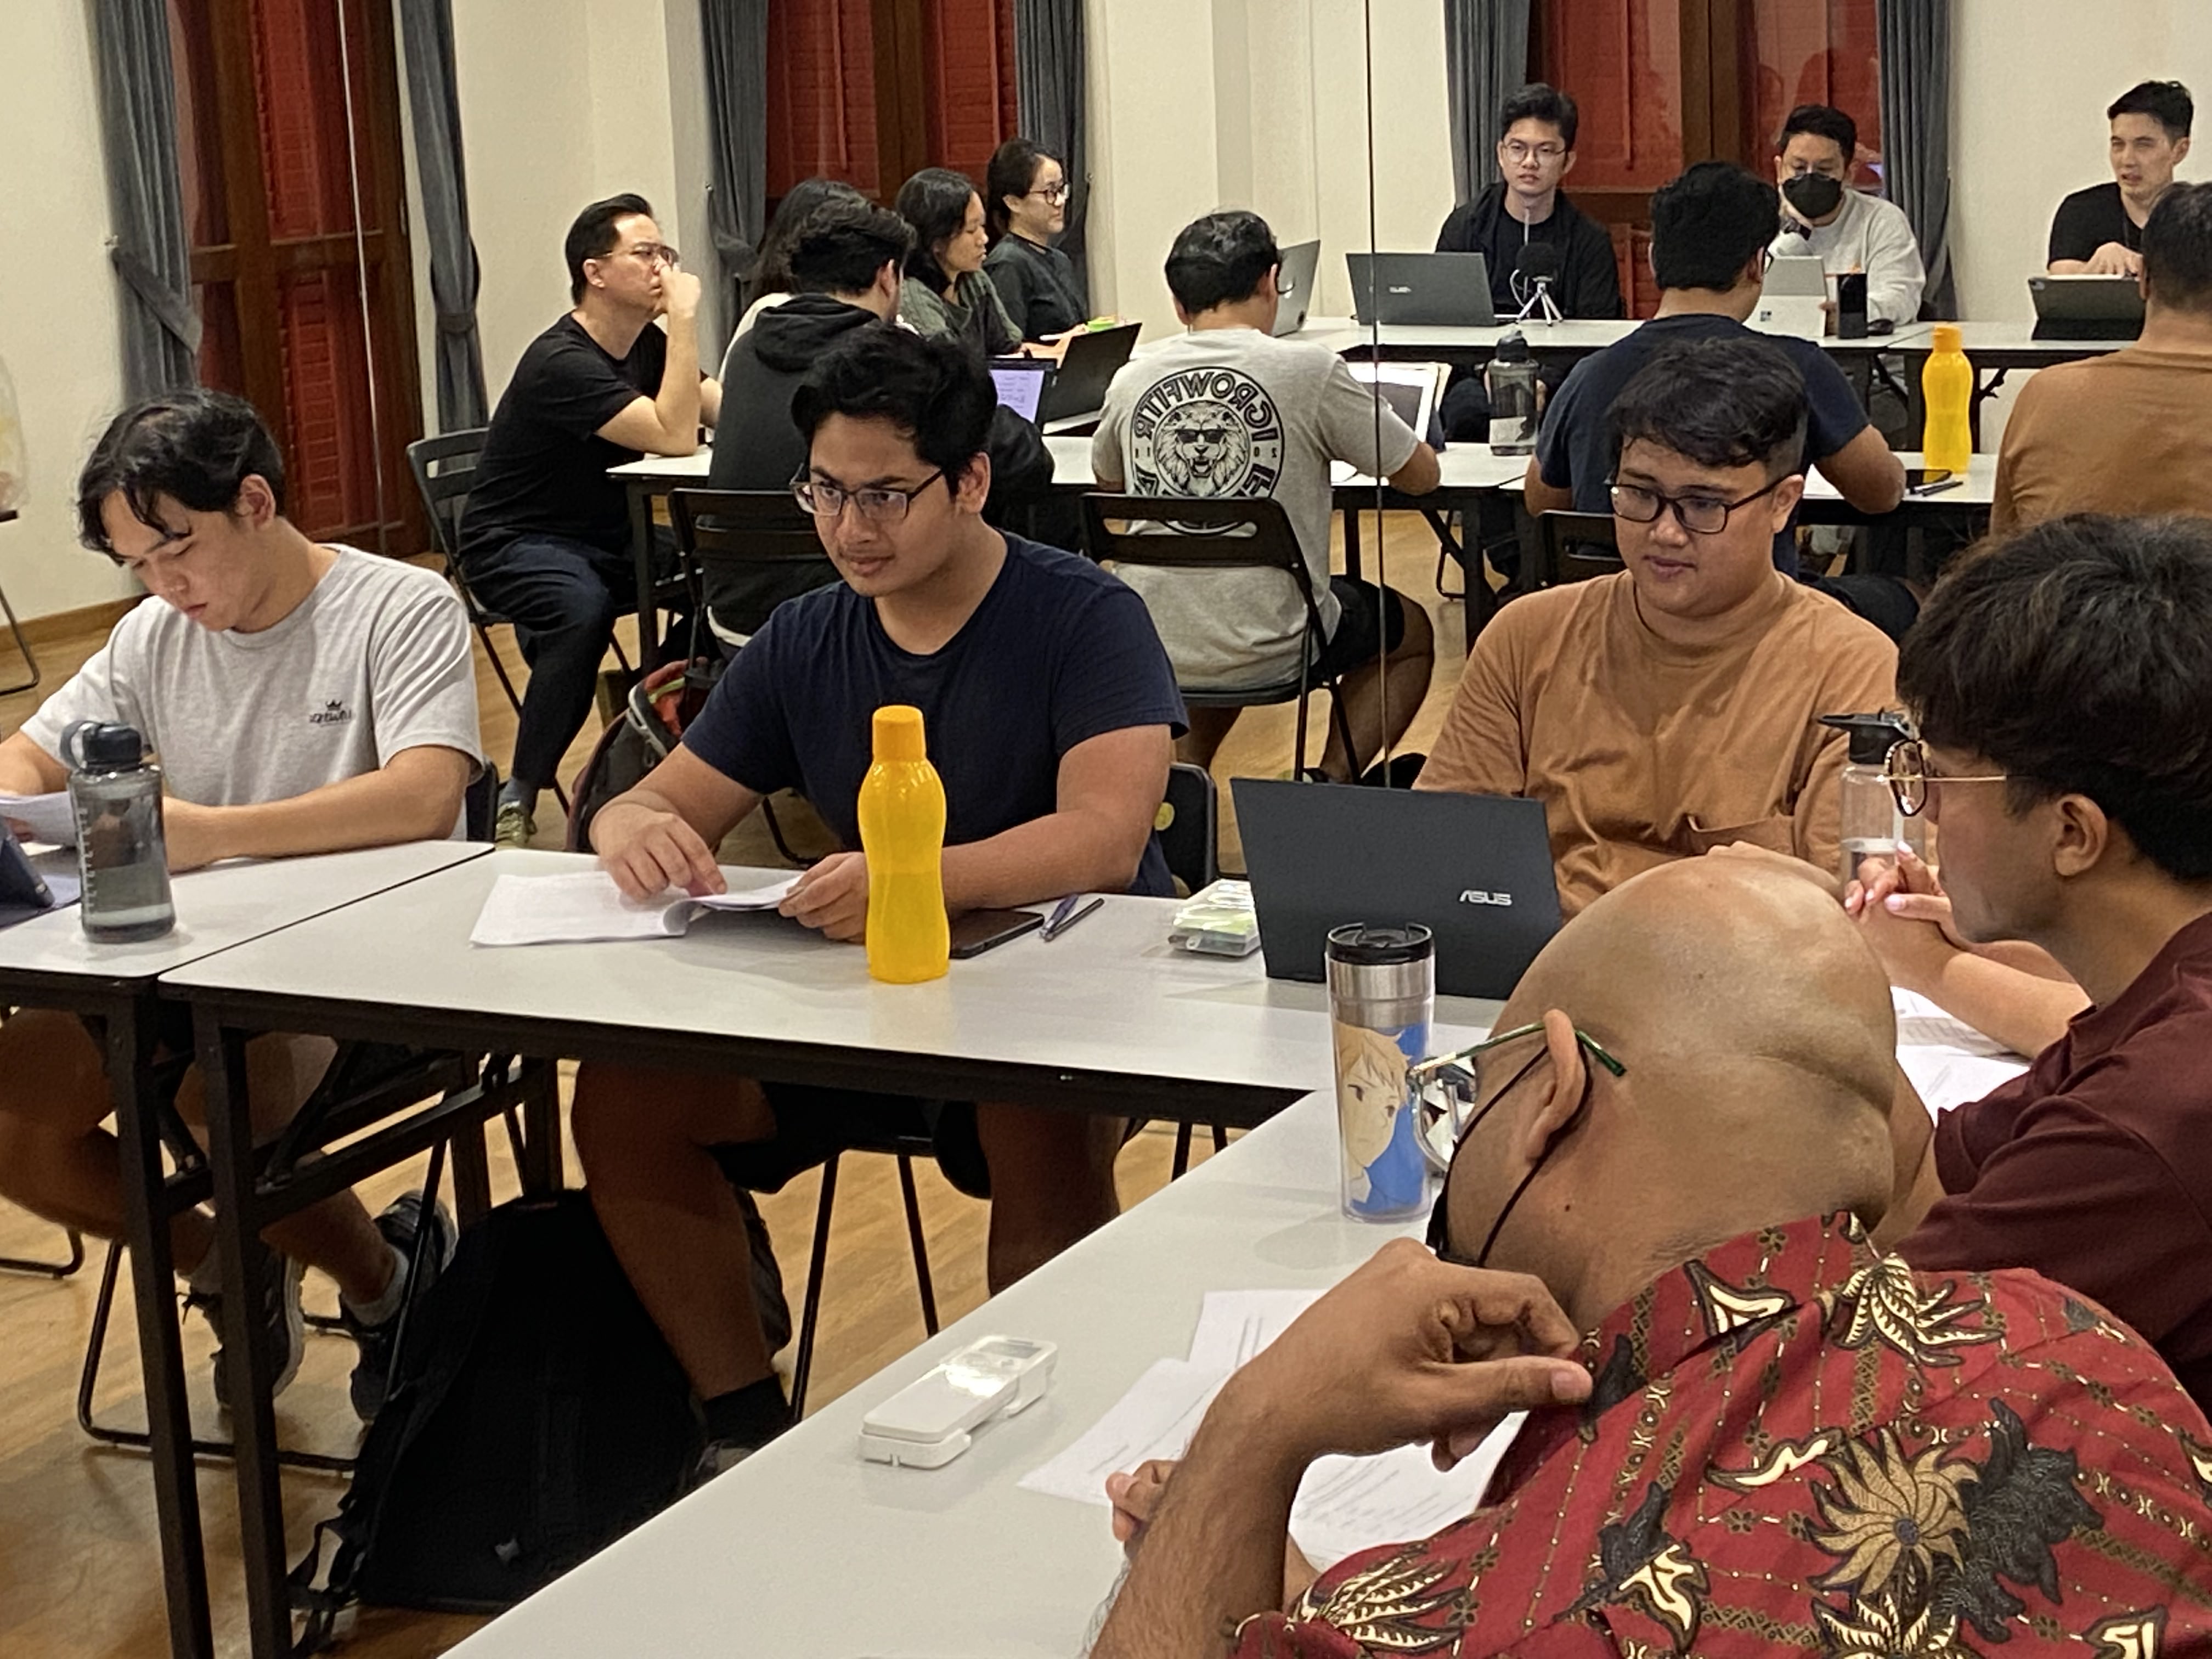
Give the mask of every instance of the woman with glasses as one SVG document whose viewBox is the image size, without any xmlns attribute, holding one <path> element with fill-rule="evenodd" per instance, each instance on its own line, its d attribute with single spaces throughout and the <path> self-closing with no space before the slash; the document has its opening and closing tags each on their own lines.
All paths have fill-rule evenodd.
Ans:
<svg viewBox="0 0 2212 1659">
<path fill-rule="evenodd" d="M 1014 137 L 1000 146 L 992 158 L 987 175 L 986 219 L 991 246 L 983 265 L 1015 329 L 1028 341 L 1049 343 L 1084 326 L 1090 314 L 1084 282 L 1071 257 L 1051 244 L 1066 228 L 1070 188 L 1061 164 L 1026 137 Z"/>
<path fill-rule="evenodd" d="M 899 307 L 900 320 L 925 337 L 949 336 L 963 339 L 987 358 L 1012 355 L 1022 349 L 1022 336 L 1011 320 L 993 283 L 982 274 L 988 244 L 983 203 L 967 176 L 945 168 L 924 168 L 907 180 L 896 198 L 896 210 L 914 228 L 915 242 L 906 265 Z"/>
</svg>

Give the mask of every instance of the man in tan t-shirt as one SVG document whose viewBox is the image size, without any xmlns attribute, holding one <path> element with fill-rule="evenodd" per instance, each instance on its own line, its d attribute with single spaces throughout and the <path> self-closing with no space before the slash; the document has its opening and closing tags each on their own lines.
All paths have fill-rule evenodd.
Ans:
<svg viewBox="0 0 2212 1659">
<path fill-rule="evenodd" d="M 2146 317 L 2139 342 L 2108 356 L 2057 366 L 2035 374 L 2019 392 L 2005 428 L 1997 469 L 1990 528 L 1997 532 L 2077 511 L 2142 515 L 2181 513 L 2212 515 L 2212 184 L 2175 184 L 2160 197 L 2142 231 L 2141 284 Z"/>
<path fill-rule="evenodd" d="M 1534 592 L 1508 605 L 1480 636 L 1419 787 L 1524 796 L 1545 804 L 1561 903 L 1569 915 L 1645 868 L 1744 841 L 1840 872 L 1839 778 L 1847 757 L 1844 734 L 1817 723 L 1820 714 L 1881 709 L 1894 703 L 1895 649 L 1885 635 L 1837 602 L 1775 571 L 1771 544 L 1800 498 L 1806 415 L 1802 380 L 1786 356 L 1768 340 L 1729 337 L 1672 347 L 1639 370 L 1611 408 L 1618 453 L 1612 497 L 1624 573 Z"/>
</svg>

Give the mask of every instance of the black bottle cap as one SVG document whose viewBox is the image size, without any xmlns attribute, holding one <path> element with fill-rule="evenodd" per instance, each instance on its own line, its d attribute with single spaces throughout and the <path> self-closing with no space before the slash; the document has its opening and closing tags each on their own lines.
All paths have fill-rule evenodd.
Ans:
<svg viewBox="0 0 2212 1659">
<path fill-rule="evenodd" d="M 1889 750 L 1895 744 L 1910 739 L 1913 734 L 1901 715 L 1888 712 L 1861 714 L 1828 714 L 1819 717 L 1821 724 L 1849 733 L 1849 761 L 1854 764 L 1881 765 L 1886 762 Z"/>
<path fill-rule="evenodd" d="M 142 734 L 133 726 L 118 723 L 84 720 L 75 723 L 64 733 L 64 759 L 71 761 L 79 769 L 113 769 L 134 767 L 143 762 L 145 748 Z"/>
<path fill-rule="evenodd" d="M 1532 362 L 1530 350 L 1523 335 L 1516 330 L 1503 335 L 1497 343 L 1494 350 L 1494 361 L 1515 363 Z"/>
</svg>

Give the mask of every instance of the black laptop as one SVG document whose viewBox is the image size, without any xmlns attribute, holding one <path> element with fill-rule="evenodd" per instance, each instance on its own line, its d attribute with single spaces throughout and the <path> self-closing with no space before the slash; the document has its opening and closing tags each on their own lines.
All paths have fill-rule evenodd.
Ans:
<svg viewBox="0 0 2212 1659">
<path fill-rule="evenodd" d="M 1346 254 L 1357 321 L 1366 324 L 1490 327 L 1497 325 L 1486 256 L 1479 252 L 1426 252 L 1373 253 L 1353 252 Z"/>
<path fill-rule="evenodd" d="M 1041 423 L 1096 413 L 1103 408 L 1108 387 L 1114 376 L 1133 355 L 1141 325 L 1132 322 L 1077 334 L 1069 338 L 1062 360 L 1048 379 L 1038 417 Z"/>
<path fill-rule="evenodd" d="M 1237 816 L 1269 977 L 1322 981 L 1328 932 L 1345 923 L 1424 923 L 1436 937 L 1436 989 L 1443 994 L 1503 999 L 1561 924 L 1544 809 L 1540 802 L 1518 798 L 1241 779 L 1232 780 Z"/>
</svg>

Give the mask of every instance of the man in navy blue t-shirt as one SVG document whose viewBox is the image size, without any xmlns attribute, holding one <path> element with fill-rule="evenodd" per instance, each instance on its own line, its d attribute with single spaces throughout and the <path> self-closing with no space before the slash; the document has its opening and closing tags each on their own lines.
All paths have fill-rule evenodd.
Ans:
<svg viewBox="0 0 2212 1659">
<path fill-rule="evenodd" d="M 1694 165 L 1651 198 L 1651 263 L 1662 295 L 1656 315 L 1620 342 L 1580 362 L 1549 402 L 1524 486 L 1525 505 L 1531 514 L 1556 510 L 1610 514 L 1609 488 L 1617 450 L 1607 415 L 1620 392 L 1650 358 L 1677 343 L 1723 337 L 1769 338 L 1790 356 L 1805 382 L 1808 417 L 1806 457 L 1853 507 L 1865 514 L 1890 513 L 1904 497 L 1903 465 L 1869 422 L 1846 377 L 1819 344 L 1793 336 L 1758 335 L 1745 325 L 1761 295 L 1768 245 L 1779 231 L 1779 198 L 1774 185 L 1728 162 Z M 1901 586 L 1864 591 L 1855 582 L 1829 590 L 1887 631 L 1900 631 L 1916 608 Z M 1775 564 L 1792 576 L 1799 571 L 1794 528 L 1775 537 Z M 1905 609 L 1892 615 L 1869 614 L 1893 597 Z"/>
<path fill-rule="evenodd" d="M 734 659 L 679 747 L 637 787 L 601 809 L 590 834 L 603 863 L 629 894 L 721 890 L 714 848 L 770 792 L 800 789 L 848 849 L 857 849 L 856 795 L 869 763 L 873 711 L 888 702 L 918 705 L 948 802 L 943 883 L 951 911 L 1018 905 L 1084 891 L 1171 892 L 1152 827 L 1185 710 L 1144 603 L 1116 579 L 1078 556 L 993 531 L 981 517 L 991 479 L 986 445 L 996 399 L 988 373 L 956 343 L 866 329 L 827 353 L 793 402 L 811 451 L 802 493 L 842 583 L 785 603 Z M 790 1413 L 749 1297 L 746 1228 L 725 1173 L 770 1188 L 834 1150 L 856 1129 L 927 1131 L 924 1103 L 838 1091 L 586 1063 L 575 1084 L 574 1128 L 597 1212 L 616 1253 L 701 1396 L 718 1461 L 727 1462 L 786 1426 Z M 997 1290 L 1113 1216 L 1120 1120 L 984 1102 L 974 1112 L 992 1195 L 988 1279 Z M 782 905 L 783 913 L 836 940 L 862 939 L 869 876 L 864 854 L 847 849 L 811 867 Z"/>
</svg>

